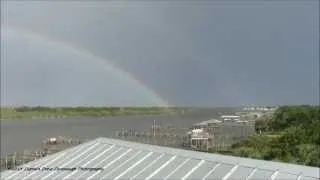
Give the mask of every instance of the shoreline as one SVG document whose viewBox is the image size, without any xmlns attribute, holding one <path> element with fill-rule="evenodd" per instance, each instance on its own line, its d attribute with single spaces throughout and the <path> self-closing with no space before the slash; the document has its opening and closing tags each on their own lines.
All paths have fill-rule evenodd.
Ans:
<svg viewBox="0 0 320 180">
<path fill-rule="evenodd" d="M 0 118 L 0 121 L 12 121 L 29 120 L 48 120 L 53 119 L 51 120 L 58 119 L 65 119 L 82 118 L 100 118 L 102 119 L 114 117 L 140 117 L 157 116 L 174 116 L 178 114 L 130 114 L 124 115 L 126 114 L 122 114 L 120 115 L 110 115 L 92 116 L 85 116 L 81 115 L 77 116 L 40 116 L 28 117 L 10 118 Z"/>
<path fill-rule="evenodd" d="M 19 107 L 15 108 L 1 108 L 0 121 L 8 120 L 12 121 L 12 120 L 35 119 L 33 120 L 42 119 L 59 119 L 76 118 L 83 117 L 96 118 L 100 118 L 124 116 L 151 116 L 160 115 L 158 116 L 165 115 L 176 115 L 183 109 L 175 108 L 153 107 L 147 108 L 149 107 L 122 107 L 124 108 L 116 107 Z"/>
</svg>

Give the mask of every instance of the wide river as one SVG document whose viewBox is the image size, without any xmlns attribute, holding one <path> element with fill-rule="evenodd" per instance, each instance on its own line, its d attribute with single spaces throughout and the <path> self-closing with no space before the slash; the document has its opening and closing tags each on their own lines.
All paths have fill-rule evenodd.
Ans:
<svg viewBox="0 0 320 180">
<path fill-rule="evenodd" d="M 42 140 L 49 137 L 58 136 L 65 136 L 75 138 L 86 138 L 111 137 L 114 132 L 122 128 L 133 128 L 138 131 L 145 131 L 152 126 L 154 119 L 158 125 L 173 125 L 174 127 L 185 128 L 191 127 L 192 124 L 205 120 L 216 115 L 209 113 L 211 114 L 178 116 L 154 116 L 116 117 L 94 118 L 80 118 L 58 119 L 26 120 L 17 120 L 11 121 L 7 120 L 1 122 L 1 157 L 8 153 L 19 152 L 26 150 L 38 149 Z"/>
</svg>

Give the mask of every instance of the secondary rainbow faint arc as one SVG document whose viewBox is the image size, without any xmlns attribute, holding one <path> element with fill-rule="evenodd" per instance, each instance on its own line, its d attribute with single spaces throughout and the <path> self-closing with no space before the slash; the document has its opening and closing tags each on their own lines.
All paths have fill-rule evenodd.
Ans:
<svg viewBox="0 0 320 180">
<path fill-rule="evenodd" d="M 110 69 L 119 73 L 142 88 L 150 92 L 152 95 L 155 101 L 161 106 L 169 107 L 171 105 L 166 100 L 158 95 L 152 88 L 147 86 L 136 78 L 131 74 L 123 69 L 118 67 L 107 60 L 99 56 L 95 55 L 91 52 L 83 48 L 77 46 L 68 42 L 61 40 L 63 39 L 53 38 L 52 36 L 45 34 L 41 32 L 41 33 L 35 31 L 27 30 L 27 29 L 14 26 L 9 25 L 11 26 L 6 26 L 4 29 L 7 30 L 11 30 L 23 35 L 42 40 L 46 42 L 52 43 L 56 43 L 58 45 L 63 47 L 63 48 L 71 50 L 80 56 L 85 56 L 90 57 L 90 59 L 101 62 L 106 66 L 104 66 L 105 70 Z M 1 26 L 2 31 L 4 26 L 2 26 L 1 24 Z"/>
</svg>

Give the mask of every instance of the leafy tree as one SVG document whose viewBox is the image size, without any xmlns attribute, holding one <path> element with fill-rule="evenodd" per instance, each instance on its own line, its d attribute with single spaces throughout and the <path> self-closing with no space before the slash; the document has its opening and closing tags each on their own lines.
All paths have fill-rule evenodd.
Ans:
<svg viewBox="0 0 320 180">
<path fill-rule="evenodd" d="M 301 106 L 285 106 L 278 109 L 271 118 L 264 117 L 258 120 L 255 125 L 257 132 L 261 130 L 262 134 L 254 135 L 245 140 L 232 145 L 232 151 L 233 155 L 269 160 L 287 162 L 319 167 L 320 163 L 320 119 L 320 106 L 312 106 L 305 105 Z M 275 136 L 274 133 L 278 133 Z"/>
<path fill-rule="evenodd" d="M 256 120 L 255 125 L 255 129 L 257 133 L 266 132 L 264 131 L 269 131 L 270 129 L 270 125 L 269 125 L 271 120 L 270 119 L 269 117 L 261 117 L 260 119 Z"/>
</svg>

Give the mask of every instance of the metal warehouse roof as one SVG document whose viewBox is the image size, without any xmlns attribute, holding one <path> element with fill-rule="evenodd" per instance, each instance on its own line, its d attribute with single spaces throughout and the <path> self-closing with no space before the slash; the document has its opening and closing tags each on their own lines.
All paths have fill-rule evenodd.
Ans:
<svg viewBox="0 0 320 180">
<path fill-rule="evenodd" d="M 1 179 L 220 179 L 253 179 L 271 179 L 278 180 L 283 179 L 314 180 L 319 179 L 319 168 L 250 159 L 184 150 L 137 143 L 105 138 L 99 138 L 94 140 L 29 163 L 24 165 L 22 170 L 14 170 L 6 171 L 1 174 Z M 42 168 L 39 170 L 30 170 L 30 168 Z M 54 168 L 50 170 L 44 168 Z M 85 167 L 88 169 L 80 169 Z M 97 168 L 104 168 L 100 170 Z M 55 169 L 56 167 L 61 169 Z"/>
</svg>

